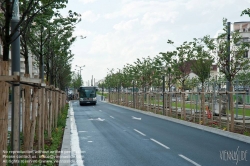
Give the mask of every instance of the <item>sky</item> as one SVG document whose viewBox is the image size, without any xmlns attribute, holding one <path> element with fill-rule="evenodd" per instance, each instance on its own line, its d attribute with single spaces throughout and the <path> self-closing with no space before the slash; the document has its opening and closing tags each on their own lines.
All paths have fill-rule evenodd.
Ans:
<svg viewBox="0 0 250 166">
<path fill-rule="evenodd" d="M 72 71 L 79 72 L 80 67 L 75 66 L 86 66 L 81 68 L 81 75 L 85 85 L 91 82 L 92 75 L 96 82 L 105 78 L 112 68 L 116 72 L 127 64 L 133 64 L 139 58 L 150 56 L 152 58 L 162 52 L 173 50 L 173 46 L 167 44 L 168 39 L 174 41 L 174 46 L 179 46 L 185 41 L 191 41 L 195 38 L 201 38 L 207 35 L 214 37 L 223 29 L 222 19 L 226 18 L 231 22 L 250 21 L 249 16 L 240 16 L 242 11 L 250 7 L 250 0 L 69 0 L 67 7 L 60 12 L 65 15 L 69 9 L 80 14 L 82 21 L 76 25 L 74 36 L 86 36 L 85 40 L 78 37 L 76 41 L 71 47 L 74 57 L 72 61 Z"/>
</svg>

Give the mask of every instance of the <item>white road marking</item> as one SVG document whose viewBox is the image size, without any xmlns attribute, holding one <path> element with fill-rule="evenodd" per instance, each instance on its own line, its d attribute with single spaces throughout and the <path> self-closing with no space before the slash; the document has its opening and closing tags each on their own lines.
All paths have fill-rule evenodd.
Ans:
<svg viewBox="0 0 250 166">
<path fill-rule="evenodd" d="M 70 161 L 74 163 L 73 164 L 80 166 L 84 166 L 84 161 L 82 160 L 82 156 L 84 159 L 84 156 L 78 153 L 75 152 L 79 152 L 81 151 L 80 146 L 78 134 L 75 120 L 74 115 L 73 106 L 72 108 L 72 104 L 70 101 L 70 105 L 69 103 L 70 107 L 69 108 L 71 119 L 71 125 L 70 123 L 71 127 L 70 131 L 71 133 L 71 143 L 70 141 L 71 147 L 71 154 L 72 160 Z"/>
<path fill-rule="evenodd" d="M 132 116 L 132 119 L 139 120 L 141 120 L 141 118 L 139 118 Z"/>
<path fill-rule="evenodd" d="M 94 141 L 89 141 L 87 142 L 92 143 Z"/>
<path fill-rule="evenodd" d="M 109 116 L 113 119 L 115 118 L 113 116 Z"/>
<path fill-rule="evenodd" d="M 197 163 L 192 160 L 181 154 L 179 154 L 179 156 L 188 161 L 196 166 L 201 166 L 201 165 Z"/>
<path fill-rule="evenodd" d="M 79 133 L 82 132 L 88 132 L 86 131 L 78 131 Z"/>
<path fill-rule="evenodd" d="M 98 111 L 102 112 L 102 110 L 100 110 Z"/>
<path fill-rule="evenodd" d="M 145 134 L 135 129 L 133 130 L 140 134 L 144 136 L 147 136 Z"/>
<path fill-rule="evenodd" d="M 171 149 L 169 147 L 151 138 L 149 139 L 156 143 L 167 149 Z"/>
<path fill-rule="evenodd" d="M 99 121 L 104 121 L 105 119 L 98 118 Z"/>
<path fill-rule="evenodd" d="M 90 118 L 92 119 L 87 119 L 90 120 L 94 120 L 101 121 L 105 121 L 105 119 L 98 118 L 96 119 Z"/>
</svg>

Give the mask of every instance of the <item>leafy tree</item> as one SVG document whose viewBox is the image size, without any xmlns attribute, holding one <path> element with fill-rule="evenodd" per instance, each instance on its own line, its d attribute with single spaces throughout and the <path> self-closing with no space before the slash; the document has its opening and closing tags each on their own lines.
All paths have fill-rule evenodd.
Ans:
<svg viewBox="0 0 250 166">
<path fill-rule="evenodd" d="M 191 66 L 190 59 L 193 55 L 192 44 L 192 42 L 189 42 L 189 43 L 185 41 L 183 44 L 178 47 L 176 47 L 176 51 L 172 51 L 173 55 L 171 55 L 173 58 L 171 66 L 173 73 L 174 77 L 181 85 L 181 91 L 184 92 L 185 82 L 187 79 L 191 71 L 190 66 Z M 182 118 L 186 119 L 185 100 L 185 93 L 182 93 L 182 102 L 183 100 L 182 107 L 182 111 L 181 118 Z M 170 40 L 169 39 L 168 43 L 173 45 L 175 43 Z M 184 117 L 183 116 L 184 113 Z"/>
<path fill-rule="evenodd" d="M 246 71 L 242 71 L 238 73 L 237 74 L 235 77 L 236 80 L 238 80 L 239 85 L 243 86 L 246 91 L 246 87 L 250 84 L 250 78 L 249 80 L 250 76 L 250 73 L 247 69 Z"/>
<path fill-rule="evenodd" d="M 174 64 L 174 56 L 176 56 L 176 51 L 169 51 L 165 53 L 161 52 L 160 53 L 162 57 L 161 58 L 162 64 L 164 67 L 164 68 L 163 72 L 166 77 L 167 75 L 166 81 L 167 79 L 168 91 L 171 91 L 171 87 L 175 84 L 176 80 L 176 78 L 174 74 L 174 72 L 172 68 L 172 67 Z"/>
<path fill-rule="evenodd" d="M 139 80 L 138 80 L 140 84 L 140 86 L 143 88 L 147 88 L 145 89 L 149 90 L 153 82 L 156 68 L 153 65 L 152 59 L 149 57 L 145 58 L 141 58 L 144 60 L 137 59 L 137 60 L 138 61 L 134 62 L 138 71 L 137 72 L 137 76 L 139 76 Z"/>
<path fill-rule="evenodd" d="M 19 4 L 20 6 L 20 19 L 17 24 L 15 28 L 13 28 L 10 34 L 11 27 L 10 29 L 10 25 L 13 14 L 13 10 L 14 4 L 18 1 L 16 0 L 11 1 L 9 0 L 2 0 L 1 4 L 1 8 L 2 12 L 0 15 L 0 38 L 3 44 L 3 61 L 8 61 L 9 59 L 9 51 L 10 45 L 15 39 L 13 38 L 14 32 L 16 32 L 19 28 L 19 35 L 25 32 L 26 30 L 32 22 L 35 16 L 48 8 L 58 9 L 66 7 L 67 0 L 48 0 L 44 1 L 36 0 L 20 0 Z"/>
<path fill-rule="evenodd" d="M 45 70 L 47 78 L 46 80 L 50 82 L 50 84 L 55 84 L 53 85 L 58 86 L 61 81 L 59 81 L 60 74 L 62 75 L 65 73 L 60 73 L 66 68 L 64 68 L 67 64 L 73 58 L 73 54 L 71 52 L 70 47 L 77 38 L 72 35 L 76 24 L 80 21 L 80 15 L 69 10 L 69 16 L 65 18 L 58 13 L 56 13 L 55 18 L 50 21 L 44 20 L 42 16 L 42 18 L 37 17 L 37 22 L 38 26 L 36 25 L 32 28 L 32 32 L 29 39 L 29 47 L 35 55 L 39 63 L 40 72 L 43 64 L 45 65 Z M 43 62 L 44 59 L 44 64 Z"/>
<path fill-rule="evenodd" d="M 203 122 L 205 122 L 205 109 L 204 111 L 205 106 L 205 102 L 204 85 L 205 81 L 210 78 L 210 72 L 212 64 L 214 60 L 213 56 L 211 54 L 211 50 L 209 49 L 214 49 L 213 39 L 210 39 L 210 37 L 206 36 L 204 38 L 197 40 L 199 39 L 194 39 L 192 51 L 193 56 L 190 58 L 191 66 L 192 71 L 197 75 L 197 77 L 201 83 L 202 87 L 201 93 L 202 91 L 201 98 L 201 110 L 203 113 Z"/>
<path fill-rule="evenodd" d="M 245 53 L 249 50 L 249 44 L 247 43 L 242 42 L 242 38 L 239 32 L 236 31 L 231 33 L 231 38 L 229 43 L 226 39 L 228 33 L 227 32 L 228 27 L 226 18 L 223 20 L 224 30 L 223 28 L 224 32 L 219 36 L 217 41 L 218 41 L 217 49 L 218 53 L 218 59 L 217 59 L 220 70 L 225 76 L 228 81 L 230 85 L 230 90 L 229 88 L 230 93 L 229 98 L 231 117 L 235 116 L 234 115 L 233 101 L 233 97 L 232 90 L 233 92 L 233 87 L 232 83 L 235 78 L 236 74 L 242 70 L 246 70 L 249 69 L 249 59 L 244 57 Z M 234 118 L 231 118 L 231 131 L 234 131 Z M 228 47 L 230 47 L 231 52 L 228 52 Z"/>
<path fill-rule="evenodd" d="M 79 88 L 82 84 L 81 76 L 80 75 L 75 73 L 76 72 L 72 72 L 71 74 L 71 78 L 70 76 L 71 80 L 69 79 L 71 82 L 70 81 L 70 86 L 74 88 L 75 89 Z"/>
</svg>

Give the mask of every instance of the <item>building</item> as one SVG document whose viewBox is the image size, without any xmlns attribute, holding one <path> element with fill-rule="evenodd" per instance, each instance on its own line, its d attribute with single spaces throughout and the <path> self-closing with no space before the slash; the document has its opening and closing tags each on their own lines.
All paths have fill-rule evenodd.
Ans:
<svg viewBox="0 0 250 166">
<path fill-rule="evenodd" d="M 248 42 L 249 44 L 250 40 L 250 21 L 248 22 L 234 22 L 233 25 L 233 31 L 237 31 L 241 33 L 240 34 L 242 38 L 242 42 Z M 248 51 L 246 51 L 244 58 L 250 58 L 249 55 L 250 50 Z"/>
</svg>

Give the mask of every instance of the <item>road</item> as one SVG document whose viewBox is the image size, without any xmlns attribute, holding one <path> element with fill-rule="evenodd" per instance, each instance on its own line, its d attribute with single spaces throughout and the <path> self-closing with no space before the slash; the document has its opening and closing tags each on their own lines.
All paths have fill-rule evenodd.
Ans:
<svg viewBox="0 0 250 166">
<path fill-rule="evenodd" d="M 195 165 L 210 166 L 228 166 L 232 165 L 243 166 L 250 166 L 250 144 L 194 128 L 162 119 L 143 114 L 124 108 L 119 107 L 106 103 L 98 102 L 96 106 L 89 105 L 80 107 L 77 101 L 71 103 L 74 114 L 74 119 L 77 131 L 73 143 L 80 145 L 78 151 L 81 151 L 83 165 L 88 166 L 166 166 L 191 166 Z"/>
</svg>

